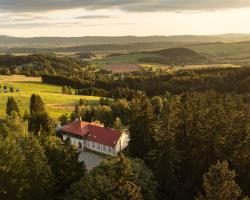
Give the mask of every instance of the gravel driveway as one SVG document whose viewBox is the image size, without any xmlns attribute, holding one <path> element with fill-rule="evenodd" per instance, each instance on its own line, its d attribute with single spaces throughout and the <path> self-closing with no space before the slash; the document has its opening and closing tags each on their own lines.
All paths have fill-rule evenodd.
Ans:
<svg viewBox="0 0 250 200">
<path fill-rule="evenodd" d="M 91 152 L 82 151 L 79 156 L 79 161 L 84 161 L 84 162 L 86 166 L 87 170 L 90 170 L 99 165 L 105 158 Z"/>
</svg>

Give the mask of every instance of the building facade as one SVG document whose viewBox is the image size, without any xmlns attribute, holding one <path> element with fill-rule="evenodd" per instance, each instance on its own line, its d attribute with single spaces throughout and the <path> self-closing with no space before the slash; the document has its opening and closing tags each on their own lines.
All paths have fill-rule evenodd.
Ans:
<svg viewBox="0 0 250 200">
<path fill-rule="evenodd" d="M 64 126 L 60 127 L 59 131 L 61 135 L 63 140 L 69 140 L 73 146 L 74 144 L 77 148 L 82 149 L 86 148 L 91 150 L 110 155 L 116 155 L 122 150 L 127 147 L 129 140 L 129 136 L 125 133 L 121 133 L 120 131 L 108 128 L 106 128 L 99 124 L 86 122 L 80 120 L 76 120 L 69 123 Z"/>
</svg>

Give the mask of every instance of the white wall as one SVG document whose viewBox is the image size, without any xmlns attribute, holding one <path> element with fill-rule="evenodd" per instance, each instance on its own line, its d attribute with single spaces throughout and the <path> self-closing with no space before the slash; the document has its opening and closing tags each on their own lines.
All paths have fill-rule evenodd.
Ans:
<svg viewBox="0 0 250 200">
<path fill-rule="evenodd" d="M 114 150 L 113 148 L 106 145 L 100 144 L 90 141 L 86 140 L 86 144 L 85 147 L 89 149 L 97 151 L 103 153 L 110 155 L 114 155 Z"/>
<path fill-rule="evenodd" d="M 114 150 L 115 150 L 114 154 L 116 154 L 120 152 L 120 150 L 122 150 L 127 147 L 130 140 L 129 136 L 127 135 L 129 134 L 123 133 L 122 134 L 116 145 Z"/>
</svg>

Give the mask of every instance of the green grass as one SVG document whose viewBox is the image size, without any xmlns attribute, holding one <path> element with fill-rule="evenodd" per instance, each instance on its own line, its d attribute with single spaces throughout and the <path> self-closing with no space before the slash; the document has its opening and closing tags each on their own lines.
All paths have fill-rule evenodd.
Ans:
<svg viewBox="0 0 250 200">
<path fill-rule="evenodd" d="M 204 53 L 212 55 L 229 56 L 239 57 L 240 56 L 249 56 L 250 54 L 250 43 L 218 43 L 216 44 L 206 44 L 204 45 L 200 44 L 187 47 L 189 48 L 200 53 Z"/>
<path fill-rule="evenodd" d="M 88 96 L 70 95 L 66 95 L 61 93 L 61 87 L 59 86 L 50 85 L 39 82 L 33 81 L 1 81 L 1 75 L 0 77 L 0 84 L 9 86 L 12 85 L 15 89 L 18 88 L 20 89 L 20 92 L 9 93 L 0 93 L 0 119 L 4 119 L 5 115 L 6 104 L 8 96 L 13 96 L 17 101 L 19 108 L 23 114 L 25 110 L 29 111 L 29 99 L 32 94 L 39 94 L 45 103 L 46 109 L 49 113 L 51 117 L 56 118 L 61 115 L 65 113 L 70 113 L 74 110 L 74 105 L 78 102 L 80 98 L 86 99 L 89 104 L 95 104 L 99 102 L 99 97 Z"/>
<path fill-rule="evenodd" d="M 250 64 L 250 42 L 243 42 L 241 43 L 224 43 L 198 44 L 186 45 L 182 46 L 193 50 L 197 52 L 198 53 L 210 55 L 211 57 L 221 61 L 222 62 L 227 61 L 229 61 L 224 63 L 234 63 L 238 61 L 248 61 Z M 98 59 L 91 61 L 94 65 L 95 64 L 101 68 L 105 68 L 108 64 L 115 64 L 120 63 L 137 64 L 141 65 L 144 64 L 158 64 L 156 63 L 142 63 L 138 61 L 141 58 L 148 57 L 161 58 L 160 54 L 148 53 L 147 54 L 138 52 L 139 53 L 131 53 L 118 56 L 109 57 L 105 57 L 100 59 Z M 181 48 L 181 43 L 180 46 Z"/>
<path fill-rule="evenodd" d="M 140 57 L 141 58 L 148 57 L 161 57 L 157 54 L 153 54 L 137 53 L 133 53 L 129 54 L 126 54 L 118 56 L 109 57 L 105 57 L 101 59 L 97 59 L 92 61 L 91 62 L 99 67 L 104 68 L 105 68 L 106 65 L 111 64 L 127 63 L 130 64 L 143 64 L 139 62 Z"/>
</svg>

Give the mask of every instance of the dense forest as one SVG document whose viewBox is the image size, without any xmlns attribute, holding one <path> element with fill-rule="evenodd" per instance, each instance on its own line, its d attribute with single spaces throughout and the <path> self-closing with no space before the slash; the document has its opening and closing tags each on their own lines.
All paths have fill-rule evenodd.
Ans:
<svg viewBox="0 0 250 200">
<path fill-rule="evenodd" d="M 106 75 L 105 73 L 92 71 L 88 70 L 77 75 L 73 77 L 45 75 L 42 75 L 43 82 L 53 84 L 64 86 L 64 85 L 74 87 L 72 88 L 78 89 L 76 93 L 89 95 L 93 92 L 93 96 L 96 90 L 99 96 L 118 98 L 125 98 L 131 100 L 133 94 L 139 91 L 144 92 L 147 96 L 151 97 L 159 95 L 167 95 L 165 94 L 179 95 L 184 92 L 191 91 L 203 92 L 207 90 L 215 90 L 216 92 L 223 93 L 246 94 L 250 91 L 249 82 L 250 84 L 250 68 L 245 67 L 243 68 L 224 68 L 226 69 L 218 68 L 211 69 L 189 70 L 183 70 L 172 73 L 167 73 L 160 70 L 158 71 L 143 71 L 131 73 Z"/>
<path fill-rule="evenodd" d="M 41 70 L 43 82 L 62 86 L 62 92 L 74 88 L 78 94 L 102 96 L 98 105 L 89 105 L 84 99 L 80 99 L 71 115 L 62 115 L 58 120 L 62 125 L 80 117 L 85 121 L 98 121 L 102 123 L 108 128 L 122 129 L 127 128 L 130 134 L 130 141 L 128 147 L 117 156 L 108 158 L 91 171 L 87 171 L 84 163 L 78 161 L 78 152 L 67 141 L 62 143 L 55 131 L 56 122 L 47 113 L 42 98 L 35 94 L 31 96 L 29 111 L 22 116 L 19 111 L 19 106 L 15 99 L 10 97 L 6 103 L 6 118 L 0 124 L 0 199 L 7 200 L 19 199 L 78 200 L 106 199 L 121 200 L 157 200 L 248 200 L 250 195 L 250 102 L 249 93 L 250 69 L 246 67 L 240 68 L 189 70 L 170 73 L 159 70 L 146 70 L 137 72 L 120 74 L 113 74 L 100 71 L 85 66 L 80 62 L 72 65 L 67 57 L 64 66 L 69 65 L 63 72 L 63 66 L 57 68 L 57 59 L 52 56 L 50 65 L 57 73 L 45 73 Z M 34 54 L 31 58 L 25 57 L 17 61 L 19 66 L 29 63 L 29 59 L 38 59 Z M 2 59 L 1 63 L 7 66 L 10 61 Z"/>
<path fill-rule="evenodd" d="M 43 74 L 50 74 L 54 75 L 59 74 L 65 74 L 65 75 L 69 74 L 73 75 L 74 71 L 79 71 L 83 68 L 86 67 L 86 62 L 75 59 L 74 59 L 67 57 L 58 57 L 52 54 L 34 54 L 22 56 L 16 56 L 8 54 L 4 55 L 0 55 L 0 74 L 8 75 L 15 74 L 23 74 L 27 76 L 39 76 Z"/>
<path fill-rule="evenodd" d="M 122 125 L 129 126 L 131 140 L 128 148 L 125 153 L 128 156 L 142 159 L 153 173 L 158 183 L 156 199 L 239 199 L 250 194 L 248 169 L 250 157 L 248 152 L 249 146 L 249 94 L 249 77 L 250 71 L 248 67 L 236 69 L 231 68 L 225 69 L 210 69 L 187 71 L 180 71 L 173 74 L 165 74 L 161 72 L 144 71 L 145 72 L 120 75 L 116 74 L 107 77 L 95 76 L 87 85 L 82 81 L 75 85 L 83 89 L 76 90 L 82 94 L 95 94 L 93 90 L 105 90 L 102 96 L 114 97 L 114 102 L 104 101 L 101 106 L 91 106 L 79 104 L 75 112 L 85 121 L 98 120 L 110 127 L 118 127 Z M 44 81 L 55 81 L 54 83 L 74 86 L 71 78 L 61 77 L 61 83 L 57 77 L 43 76 Z M 225 188 L 228 183 L 232 183 L 231 193 Z"/>
</svg>

